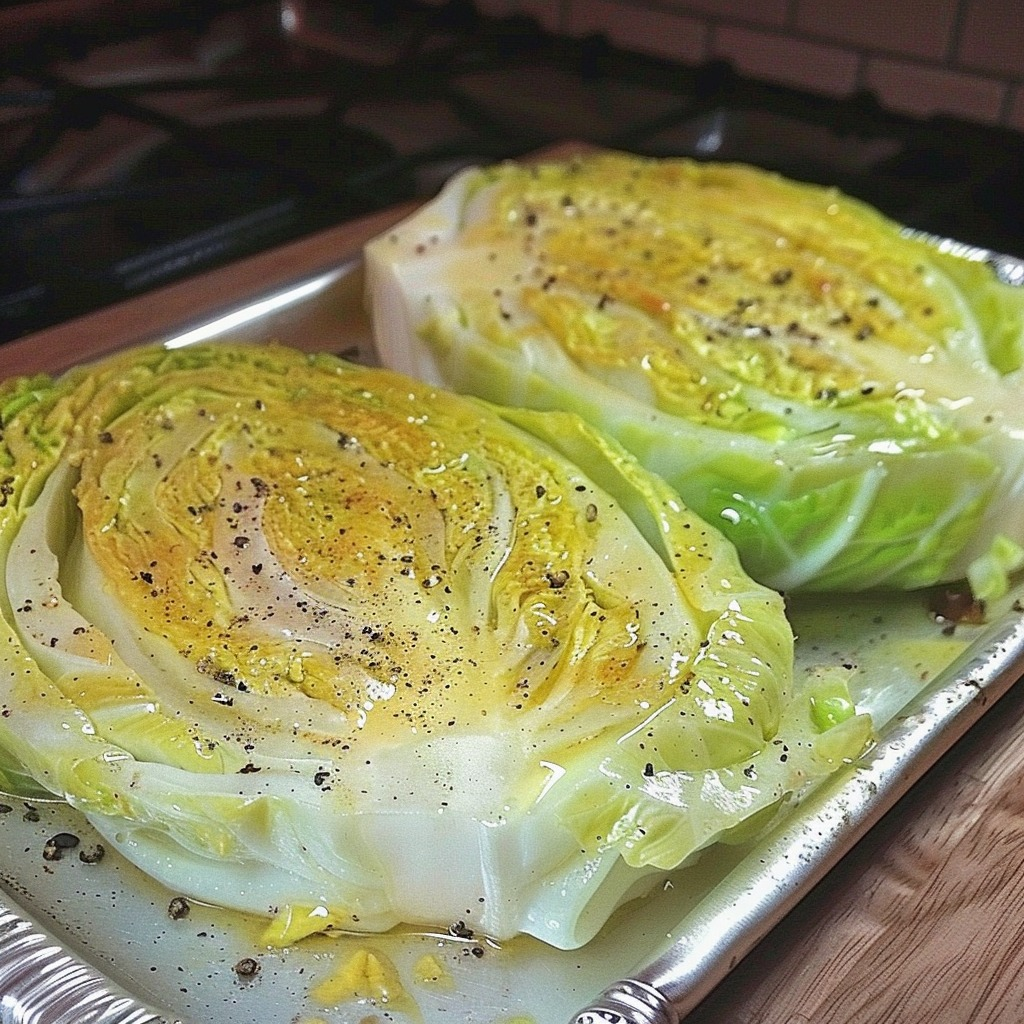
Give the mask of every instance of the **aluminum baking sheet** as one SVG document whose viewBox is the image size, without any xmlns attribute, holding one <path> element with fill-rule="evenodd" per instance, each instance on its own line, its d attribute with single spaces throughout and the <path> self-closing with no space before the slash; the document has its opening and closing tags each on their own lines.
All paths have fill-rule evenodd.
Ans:
<svg viewBox="0 0 1024 1024">
<path fill-rule="evenodd" d="M 413 1024 L 565 1024 L 570 1021 L 672 1022 L 694 1005 L 1024 670 L 1024 589 L 1019 588 L 990 610 L 987 624 L 947 627 L 930 612 L 925 594 L 807 599 L 792 603 L 799 674 L 838 664 L 851 666 L 854 696 L 880 727 L 880 741 L 863 763 L 832 779 L 794 807 L 776 831 L 755 845 L 728 847 L 692 867 L 671 874 L 657 891 L 620 909 L 599 936 L 581 951 L 556 951 L 528 938 L 497 945 L 482 938 L 402 932 L 380 936 L 315 937 L 281 952 L 259 946 L 260 922 L 201 905 L 171 906 L 176 894 L 153 883 L 110 849 L 97 859 L 100 839 L 81 817 L 59 802 L 0 801 L 0 1024 L 143 1024 L 150 1021 L 219 1024 L 368 1024 L 386 1019 Z M 367 354 L 368 327 L 362 312 L 360 263 L 348 260 L 191 323 L 154 325 L 149 339 L 175 346 L 221 337 L 260 343 L 275 339 L 310 349 Z M 332 1003 L 320 988 L 368 951 L 395 970 L 389 989 Z M 47 842 L 59 832 L 76 836 L 79 844 L 56 860 L 42 856 Z"/>
</svg>

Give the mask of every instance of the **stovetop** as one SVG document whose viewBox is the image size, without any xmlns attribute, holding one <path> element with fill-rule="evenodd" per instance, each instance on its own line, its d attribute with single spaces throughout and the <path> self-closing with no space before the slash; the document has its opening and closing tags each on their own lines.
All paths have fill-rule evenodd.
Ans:
<svg viewBox="0 0 1024 1024">
<path fill-rule="evenodd" d="M 403 0 L 355 2 L 203 0 L 185 5 L 146 5 L 37 32 L 0 59 L 0 224 L 6 255 L 0 266 L 0 342 L 345 220 L 433 192 L 462 165 L 515 157 L 568 138 L 650 154 L 750 161 L 807 180 L 837 185 L 912 226 L 1005 252 L 1024 253 L 1024 140 L 1011 132 L 947 120 L 916 121 L 886 113 L 866 94 L 839 102 L 751 81 L 718 64 L 689 68 L 616 50 L 601 35 L 571 40 L 548 35 L 527 17 L 485 18 L 466 0 L 431 6 Z"/>
</svg>

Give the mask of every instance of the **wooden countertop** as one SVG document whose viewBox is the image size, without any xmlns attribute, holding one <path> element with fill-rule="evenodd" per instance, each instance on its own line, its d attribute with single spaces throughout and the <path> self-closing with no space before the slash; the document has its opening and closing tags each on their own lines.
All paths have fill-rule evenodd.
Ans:
<svg viewBox="0 0 1024 1024">
<path fill-rule="evenodd" d="M 995 1024 L 1019 1024 L 1024 1018 L 1024 687 L 1011 688 L 830 873 L 686 1019 L 685 1024 Z"/>
<path fill-rule="evenodd" d="M 1024 691 L 1019 685 L 1000 700 L 968 733 L 686 1020 L 686 1024 L 993 1024 L 1020 1024 L 1024 1016 Z M 0 347 L 0 376 L 60 369 L 151 336 L 154 325 L 183 325 L 337 263 L 408 211 L 400 208 L 346 224 Z M 299 341 L 323 348 L 317 332 Z"/>
</svg>

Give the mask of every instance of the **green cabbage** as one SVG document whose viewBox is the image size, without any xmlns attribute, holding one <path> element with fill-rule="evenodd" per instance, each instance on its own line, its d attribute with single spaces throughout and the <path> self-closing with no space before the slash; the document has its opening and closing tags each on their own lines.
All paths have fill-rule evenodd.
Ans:
<svg viewBox="0 0 1024 1024">
<path fill-rule="evenodd" d="M 586 942 L 622 899 L 716 841 L 737 840 L 761 826 L 790 793 L 860 754 L 871 735 L 841 683 L 794 683 L 791 634 L 779 596 L 744 575 L 732 547 L 618 445 L 572 414 L 493 408 L 390 373 L 280 348 L 226 345 L 129 351 L 59 378 L 15 379 L 0 387 L 0 779 L 8 792 L 54 794 L 80 809 L 120 852 L 177 893 L 272 918 L 266 941 L 284 943 L 324 929 L 382 930 L 399 923 L 440 928 L 455 920 L 500 939 L 523 931 L 565 948 Z"/>
<path fill-rule="evenodd" d="M 746 570 L 763 583 L 786 590 L 910 589 L 968 577 L 980 598 L 996 597 L 1024 556 L 1024 425 L 1019 402 L 1024 344 L 1024 290 L 1000 283 L 989 268 L 909 237 L 878 212 L 831 189 L 802 185 L 751 167 L 601 154 L 531 167 L 512 163 L 458 174 L 435 201 L 367 247 L 368 290 L 379 357 L 390 367 L 504 404 L 573 410 L 611 435 L 678 490 L 685 503 L 736 543 Z"/>
</svg>

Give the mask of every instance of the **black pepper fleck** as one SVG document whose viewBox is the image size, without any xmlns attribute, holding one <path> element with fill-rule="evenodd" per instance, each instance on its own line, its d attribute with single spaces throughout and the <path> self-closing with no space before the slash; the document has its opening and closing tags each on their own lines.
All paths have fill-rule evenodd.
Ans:
<svg viewBox="0 0 1024 1024">
<path fill-rule="evenodd" d="M 180 896 L 174 898 L 169 902 L 167 911 L 170 918 L 174 920 L 180 920 L 188 917 L 190 913 L 190 904 L 185 898 Z"/>
<path fill-rule="evenodd" d="M 64 832 L 53 835 L 43 846 L 43 859 L 49 861 L 56 861 L 61 859 L 65 852 L 78 846 L 80 841 L 78 836 L 71 833 Z"/>
<path fill-rule="evenodd" d="M 79 859 L 82 863 L 89 864 L 96 864 L 103 860 L 106 852 L 105 847 L 101 844 L 96 844 L 95 846 L 82 849 L 79 853 Z"/>
<path fill-rule="evenodd" d="M 239 978 L 246 979 L 250 979 L 256 977 L 259 973 L 261 968 L 259 963 L 255 958 L 247 957 L 240 960 L 234 965 L 233 970 Z"/>
</svg>

